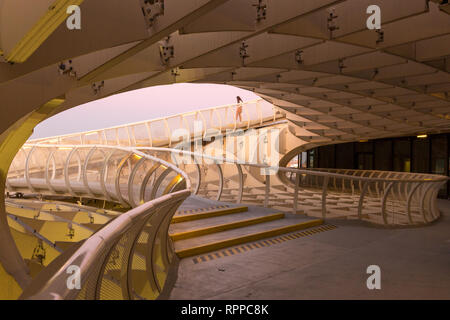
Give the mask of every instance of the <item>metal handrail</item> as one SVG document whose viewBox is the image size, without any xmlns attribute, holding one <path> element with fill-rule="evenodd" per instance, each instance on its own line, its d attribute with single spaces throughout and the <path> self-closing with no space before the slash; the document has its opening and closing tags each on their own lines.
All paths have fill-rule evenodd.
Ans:
<svg viewBox="0 0 450 320">
<path fill-rule="evenodd" d="M 104 276 L 100 271 L 111 257 L 111 253 L 119 244 L 121 239 L 127 237 L 131 239 L 121 246 L 126 247 L 135 243 L 141 234 L 143 228 L 151 217 L 164 205 L 180 203 L 190 195 L 189 190 L 181 190 L 148 202 L 119 216 L 84 242 L 79 248 L 66 259 L 55 261 L 56 265 L 50 265 L 49 270 L 57 270 L 53 272 L 45 272 L 45 270 L 34 279 L 32 284 L 21 295 L 20 299 L 36 299 L 40 300 L 67 299 L 77 299 L 81 293 L 86 298 L 100 298 L 102 281 Z M 80 289 L 71 288 L 67 285 L 68 275 L 67 271 L 72 265 L 80 268 Z M 139 296 L 130 287 L 130 278 L 125 283 L 126 288 L 121 289 L 127 293 L 127 298 L 134 299 Z M 169 220 L 175 211 L 171 210 L 171 214 L 165 215 L 163 211 L 159 220 Z M 126 268 L 126 274 L 129 278 L 129 259 L 119 267 Z M 157 266 L 152 266 L 151 270 L 146 270 L 152 273 L 156 272 Z M 95 283 L 91 288 L 86 288 L 91 283 Z M 152 245 L 152 250 L 156 247 L 154 241 Z M 132 255 L 130 247 L 128 253 Z M 135 229 L 137 223 L 140 227 Z"/>
<path fill-rule="evenodd" d="M 36 144 L 30 149 L 35 150 L 41 149 L 58 150 L 65 150 L 70 151 L 64 163 L 64 184 L 63 191 L 68 193 L 73 196 L 78 196 L 71 185 L 71 180 L 69 176 L 69 167 L 71 158 L 76 151 L 85 149 L 89 150 L 88 155 L 85 160 L 84 165 L 79 164 L 79 171 L 78 175 L 83 182 L 85 189 L 85 193 L 88 197 L 93 195 L 92 189 L 85 182 L 87 166 L 92 157 L 91 150 L 111 150 L 110 157 L 114 152 L 121 151 L 129 156 L 134 155 L 157 163 L 161 166 L 182 176 L 186 184 L 186 189 L 191 190 L 191 181 L 187 174 L 169 162 L 157 158 L 140 151 L 134 148 L 98 145 L 62 145 L 40 144 Z M 27 189 L 34 193 L 37 192 L 30 175 L 31 165 L 30 165 L 32 153 L 31 152 L 26 155 L 25 166 L 22 170 L 25 178 Z M 40 188 L 40 193 L 44 190 L 53 195 L 56 191 L 48 176 L 50 161 L 45 161 L 45 177 Z M 111 196 L 106 187 L 103 176 L 100 180 L 100 184 L 103 196 L 97 198 L 111 201 Z M 8 177 L 8 182 L 9 190 L 13 192 L 14 186 L 18 187 L 10 173 Z M 119 201 L 134 208 L 136 205 L 131 198 L 126 201 Z M 122 198 L 121 192 L 116 187 L 114 198 L 121 200 Z M 110 159 L 107 156 L 103 161 L 103 167 L 102 172 L 103 174 Z M 16 177 L 23 175 L 17 169 L 17 164 L 15 172 Z M 117 167 L 116 178 L 120 177 L 120 168 Z M 54 152 L 50 152 L 49 157 L 54 156 Z M 23 148 L 31 148 L 28 144 Z M 131 183 L 128 188 L 132 188 Z"/>
<path fill-rule="evenodd" d="M 211 160 L 217 163 L 223 162 L 228 163 L 232 163 L 251 166 L 256 168 L 265 169 L 271 171 L 275 170 L 276 171 L 287 172 L 317 176 L 325 176 L 350 179 L 360 181 L 376 182 L 397 181 L 400 179 L 384 178 L 378 178 L 355 176 L 344 174 L 319 171 L 314 171 L 319 169 L 300 169 L 289 167 L 272 166 L 263 164 L 243 162 L 242 160 L 223 157 L 215 157 L 201 153 L 169 148 L 149 147 L 136 147 L 137 150 L 146 150 L 160 152 L 168 152 L 176 154 L 180 154 L 193 156 L 195 158 L 199 158 Z M 403 182 L 429 182 L 446 181 L 450 179 L 449 177 L 432 174 L 426 174 L 427 178 L 426 180 L 422 179 L 414 179 L 400 180 Z M 366 173 L 368 170 L 358 170 Z M 359 171 L 357 170 L 350 170 L 353 171 Z M 329 170 L 327 169 L 321 169 L 324 170 Z"/>
<path fill-rule="evenodd" d="M 296 214 L 299 209 L 299 192 L 303 191 L 308 193 L 302 205 L 304 213 L 314 215 L 318 212 L 322 218 L 328 218 L 336 216 L 336 212 L 340 211 L 340 217 L 364 220 L 372 223 L 386 225 L 419 225 L 426 224 L 437 219 L 441 215 L 435 204 L 438 191 L 442 185 L 448 181 L 449 177 L 429 174 L 424 174 L 417 178 L 417 174 L 378 171 L 379 175 L 383 175 L 387 177 L 374 177 L 375 171 L 341 170 L 352 174 L 347 174 L 282 167 L 277 167 L 254 163 L 247 163 L 239 160 L 216 157 L 183 150 L 164 148 L 149 148 L 143 147 L 138 149 L 158 154 L 172 155 L 187 155 L 196 161 L 199 181 L 206 181 L 208 169 L 214 170 L 214 165 L 227 164 L 236 164 L 239 180 L 238 195 L 235 202 L 247 202 L 259 196 L 259 205 L 278 207 L 283 200 L 271 199 L 280 194 L 285 198 L 288 194 L 293 195 L 289 202 L 285 199 L 284 210 L 291 210 Z M 222 200 L 223 174 L 216 174 L 215 179 L 220 179 L 218 191 L 203 190 L 204 196 L 211 197 L 211 192 L 216 200 Z M 260 174 L 260 178 L 251 180 L 251 168 L 256 168 L 266 172 L 275 172 L 275 175 Z M 334 210 L 330 210 L 333 201 L 337 202 L 342 201 L 342 205 L 336 206 Z M 248 168 L 247 180 L 245 183 L 242 168 Z M 320 203 L 308 204 L 309 200 L 320 199 Z M 287 179 L 288 174 L 296 177 L 294 182 Z M 251 192 L 259 189 L 265 191 L 261 194 L 256 194 Z M 388 202 L 395 205 L 394 209 L 387 206 Z M 341 212 L 343 208 L 347 208 L 349 212 Z M 202 193 L 197 186 L 196 194 Z M 211 165 L 204 163 L 206 159 L 210 161 Z M 356 173 L 362 174 L 367 176 L 357 176 Z M 245 184 L 252 187 L 247 190 Z M 176 164 L 181 161 L 174 159 Z M 251 197 L 247 201 L 244 197 Z"/>
<path fill-rule="evenodd" d="M 322 218 L 327 215 L 327 196 L 329 192 L 333 192 L 342 198 L 347 194 L 359 197 L 355 205 L 358 219 L 363 219 L 368 199 L 377 198 L 381 206 L 374 208 L 383 220 L 375 223 L 387 224 L 396 224 L 386 220 L 387 215 L 397 215 L 386 206 L 387 202 L 393 203 L 392 201 L 405 208 L 400 217 L 407 216 L 410 224 L 427 223 L 434 220 L 439 216 L 439 212 L 433 202 L 437 193 L 436 189 L 447 181 L 448 177 L 436 175 L 414 174 L 376 171 L 336 170 L 345 173 L 325 172 L 333 169 L 320 169 L 324 171 L 277 167 L 255 163 L 248 163 L 235 159 L 215 157 L 199 153 L 176 149 L 152 147 L 142 147 L 138 148 L 91 145 L 80 146 L 76 145 L 55 147 L 64 149 L 83 148 L 103 148 L 119 150 L 144 156 L 152 152 L 165 154 L 166 160 L 164 164 L 181 174 L 188 181 L 190 190 L 197 194 L 203 194 L 216 200 L 226 199 L 222 191 L 227 188 L 227 183 L 230 179 L 221 167 L 222 163 L 235 165 L 234 175 L 239 179 L 237 190 L 237 195 L 233 200 L 240 203 L 249 193 L 245 190 L 249 186 L 259 186 L 265 190 L 265 198 L 261 204 L 265 206 L 272 206 L 269 199 L 277 194 L 277 189 L 284 188 L 289 193 L 293 195 L 291 209 L 297 213 L 299 199 L 298 194 L 300 189 L 317 194 L 322 203 L 315 206 L 320 209 Z M 196 175 L 192 178 L 196 182 L 193 188 L 186 172 L 178 169 L 179 163 L 170 164 L 172 160 L 167 155 L 189 155 L 196 163 Z M 244 177 L 245 168 L 252 168 L 276 173 L 277 181 L 270 183 L 270 178 L 260 175 L 251 181 Z M 119 196 L 112 200 L 106 188 L 103 175 L 101 180 L 104 198 L 109 201 L 114 200 L 132 206 L 136 206 L 132 197 L 125 201 L 118 190 L 118 183 L 116 179 L 116 192 Z M 210 184 L 209 189 L 201 186 L 208 182 L 207 175 L 208 168 L 218 173 L 216 178 L 217 182 L 214 189 Z M 28 145 L 27 148 L 52 148 L 56 145 Z M 287 175 L 299 177 L 301 186 L 288 179 Z M 421 214 L 420 222 L 413 217 L 415 210 Z M 13 188 L 16 184 L 14 180 L 8 179 L 8 186 Z M 207 160 L 213 163 L 213 167 L 201 163 Z M 26 185 L 33 187 L 33 182 L 29 178 Z M 92 196 L 91 191 L 88 187 L 86 196 Z M 47 189 L 50 193 L 54 192 L 50 184 Z M 70 179 L 66 179 L 66 184 L 70 184 Z M 248 171 L 247 176 L 254 175 Z M 419 183 L 421 187 L 414 186 Z M 26 156 L 29 158 L 31 152 Z"/>
<path fill-rule="evenodd" d="M 75 191 L 71 189 L 68 177 L 70 159 L 75 152 L 82 149 L 111 150 L 110 155 L 116 153 L 121 161 L 115 176 L 116 182 L 124 163 L 132 156 L 138 156 L 130 172 L 136 173 L 136 168 L 141 168 L 144 161 L 150 161 L 154 164 L 151 170 L 157 182 L 150 186 L 152 199 L 117 217 L 89 238 L 75 251 L 68 254 L 64 253 L 57 258 L 34 279 L 31 285 L 22 294 L 21 299 L 154 299 L 163 291 L 166 280 L 172 267 L 176 262 L 173 246 L 168 235 L 169 224 L 177 208 L 191 193 L 191 180 L 185 172 L 168 162 L 133 148 L 107 146 L 75 145 L 56 146 L 52 145 L 35 145 L 34 150 L 45 148 L 52 150 L 66 150 L 70 151 L 64 162 L 64 179 L 66 192 L 73 195 Z M 74 266 L 79 270 L 81 288 L 71 288 L 67 282 L 70 276 L 67 272 Z M 34 186 L 29 170 L 34 167 L 28 153 L 25 167 L 27 179 L 26 187 L 33 191 L 40 190 Z M 89 156 L 83 160 L 79 158 L 80 163 L 76 167 L 86 170 L 87 165 L 82 165 L 81 161 L 92 161 L 92 152 L 88 152 Z M 38 164 L 38 168 L 47 175 L 49 163 L 48 159 L 41 159 L 45 164 L 45 169 Z M 145 289 L 140 285 L 133 286 L 136 279 L 149 282 Z M 132 178 L 128 180 L 128 190 L 135 190 Z M 103 157 L 102 171 L 107 165 L 110 157 Z M 54 193 L 55 187 L 47 186 L 47 192 Z M 119 200 L 120 189 L 116 189 L 115 198 Z M 114 271 L 119 269 L 120 279 L 114 278 L 118 273 Z M 158 175 L 154 167 L 163 169 Z M 142 190 L 145 181 L 141 181 L 141 186 L 137 189 Z M 138 271 L 145 270 L 145 277 Z M 86 194 L 93 193 L 87 187 Z M 140 251 L 142 246 L 146 248 L 145 252 Z M 174 172 L 175 178 L 168 176 Z M 10 179 L 13 186 L 16 180 Z M 55 152 L 47 153 L 52 157 Z M 128 199 L 130 206 L 134 202 Z M 47 184 L 50 180 L 44 179 Z M 117 151 L 122 151 L 122 156 Z M 147 200 L 144 196 L 142 200 Z"/>
</svg>

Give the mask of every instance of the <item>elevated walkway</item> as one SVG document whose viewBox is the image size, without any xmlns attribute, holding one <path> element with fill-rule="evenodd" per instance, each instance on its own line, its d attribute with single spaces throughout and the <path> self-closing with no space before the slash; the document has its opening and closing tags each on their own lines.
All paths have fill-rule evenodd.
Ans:
<svg viewBox="0 0 450 320">
<path fill-rule="evenodd" d="M 236 110 L 238 105 L 234 104 L 214 107 L 186 113 L 123 125 L 102 129 L 45 138 L 29 140 L 29 144 L 80 145 L 99 145 L 139 147 L 173 147 L 187 139 L 191 142 L 197 139 L 235 131 L 274 125 L 285 119 L 285 114 L 277 109 L 271 104 L 261 99 L 239 103 L 242 108 L 241 120 L 236 117 Z"/>
</svg>

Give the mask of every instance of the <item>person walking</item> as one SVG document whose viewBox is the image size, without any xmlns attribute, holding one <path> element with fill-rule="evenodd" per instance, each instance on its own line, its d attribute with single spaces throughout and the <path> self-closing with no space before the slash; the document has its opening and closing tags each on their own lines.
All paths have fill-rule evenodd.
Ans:
<svg viewBox="0 0 450 320">
<path fill-rule="evenodd" d="M 237 104 L 236 115 L 236 121 L 237 121 L 239 117 L 239 122 L 242 122 L 242 107 L 243 109 L 242 105 L 243 101 L 240 97 L 241 96 L 237 96 L 236 98 L 237 100 L 238 106 Z"/>
</svg>

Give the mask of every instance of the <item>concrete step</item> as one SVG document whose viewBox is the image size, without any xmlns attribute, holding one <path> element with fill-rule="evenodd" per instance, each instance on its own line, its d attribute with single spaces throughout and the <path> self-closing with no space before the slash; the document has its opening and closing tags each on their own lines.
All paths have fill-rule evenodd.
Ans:
<svg viewBox="0 0 450 320">
<path fill-rule="evenodd" d="M 275 236 L 303 229 L 311 228 L 312 227 L 323 224 L 323 220 L 319 219 L 315 220 L 308 220 L 292 218 L 288 219 L 281 219 L 269 222 L 261 223 L 243 228 L 234 229 L 201 236 L 189 239 L 181 240 L 174 242 L 176 254 L 181 258 L 189 257 L 214 251 L 224 248 Z"/>
<path fill-rule="evenodd" d="M 231 214 L 218 216 L 205 219 L 201 219 L 183 222 L 172 224 L 170 225 L 169 234 L 189 231 L 197 229 L 210 227 L 223 224 L 231 223 L 243 220 L 252 219 L 263 217 L 272 214 L 279 213 L 272 210 L 269 212 L 257 210 L 253 210 L 249 209 L 251 210 L 238 213 Z"/>
<path fill-rule="evenodd" d="M 206 211 L 204 212 L 189 214 L 175 215 L 172 220 L 172 223 L 179 223 L 183 222 L 210 218 L 220 216 L 237 213 L 244 212 L 248 210 L 248 206 L 241 206 L 239 207 L 232 207 L 223 209 Z"/>
<path fill-rule="evenodd" d="M 191 229 L 188 231 L 172 233 L 170 235 L 173 241 L 177 241 L 206 235 L 225 231 L 233 229 L 241 228 L 262 223 L 263 223 L 280 219 L 283 219 L 285 215 L 282 213 L 275 213 L 277 214 L 266 215 L 258 217 L 230 222 L 220 224 L 216 224 L 208 226 L 195 229 Z"/>
<path fill-rule="evenodd" d="M 227 205 L 222 205 L 210 206 L 206 205 L 206 207 L 193 207 L 188 205 L 187 208 L 184 206 L 184 202 L 182 206 L 182 207 L 178 208 L 180 209 L 176 211 L 176 215 L 188 214 L 197 213 L 208 211 L 223 209 L 229 208 L 231 206 Z M 183 209 L 181 208 L 184 207 Z"/>
</svg>

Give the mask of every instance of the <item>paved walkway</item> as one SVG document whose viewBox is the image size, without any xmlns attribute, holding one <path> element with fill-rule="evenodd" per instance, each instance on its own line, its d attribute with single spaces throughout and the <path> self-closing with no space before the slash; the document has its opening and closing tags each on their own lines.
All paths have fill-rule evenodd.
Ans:
<svg viewBox="0 0 450 320">
<path fill-rule="evenodd" d="M 432 225 L 419 228 L 397 229 L 385 229 L 366 226 L 357 221 L 327 221 L 327 225 L 334 225 L 338 228 L 331 228 L 284 241 L 275 241 L 268 245 L 205 261 L 192 257 L 181 260 L 177 280 L 170 299 L 450 299 L 450 201 L 439 200 L 439 206 L 442 211 L 442 218 Z M 378 265 L 381 269 L 381 290 L 368 290 L 366 284 L 368 276 L 365 269 L 370 265 Z"/>
</svg>

